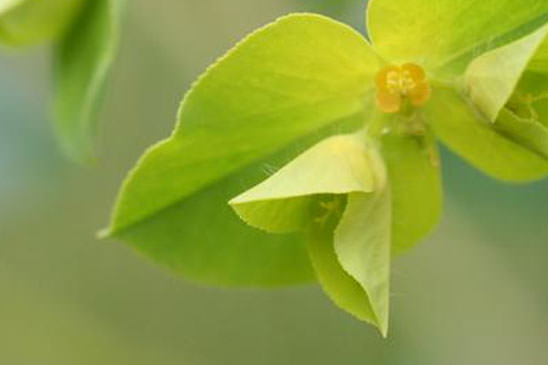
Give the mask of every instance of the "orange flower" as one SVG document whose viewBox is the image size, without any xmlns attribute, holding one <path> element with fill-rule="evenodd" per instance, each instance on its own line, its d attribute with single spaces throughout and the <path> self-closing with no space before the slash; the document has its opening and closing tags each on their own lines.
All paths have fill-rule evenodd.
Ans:
<svg viewBox="0 0 548 365">
<path fill-rule="evenodd" d="M 395 113 L 401 110 L 402 105 L 405 100 L 409 100 L 412 105 L 417 107 L 423 105 L 429 100 L 431 93 L 430 87 L 424 71 L 419 65 L 408 63 L 401 66 L 389 66 L 379 71 L 376 77 L 376 85 L 377 89 L 376 96 L 376 103 L 380 110 L 387 113 Z"/>
</svg>

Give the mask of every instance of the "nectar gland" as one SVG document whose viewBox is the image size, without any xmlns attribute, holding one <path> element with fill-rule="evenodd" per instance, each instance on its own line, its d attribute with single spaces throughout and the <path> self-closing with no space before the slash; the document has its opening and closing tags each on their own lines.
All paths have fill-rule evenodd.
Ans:
<svg viewBox="0 0 548 365">
<path fill-rule="evenodd" d="M 395 113 L 399 112 L 407 101 L 413 106 L 418 107 L 423 105 L 430 99 L 431 91 L 425 72 L 419 65 L 408 63 L 401 66 L 387 66 L 378 72 L 376 78 L 376 103 L 378 108 L 385 113 Z"/>
</svg>

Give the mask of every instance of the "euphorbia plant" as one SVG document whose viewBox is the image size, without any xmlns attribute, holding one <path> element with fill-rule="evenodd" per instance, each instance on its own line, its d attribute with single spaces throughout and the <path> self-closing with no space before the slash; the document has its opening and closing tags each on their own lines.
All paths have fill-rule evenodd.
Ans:
<svg viewBox="0 0 548 365">
<path fill-rule="evenodd" d="M 125 240 L 140 251 L 192 279 L 213 284 L 256 286 L 278 286 L 317 280 L 333 301 L 360 319 L 376 325 L 385 336 L 388 328 L 390 258 L 416 245 L 439 220 L 442 197 L 436 138 L 488 175 L 510 183 L 537 180 L 548 174 L 548 100 L 546 96 L 548 73 L 548 2 L 541 0 L 458 0 L 371 0 L 367 12 L 368 40 L 350 27 L 323 16 L 293 13 L 251 34 L 201 76 L 183 100 L 173 136 L 148 150 L 125 180 L 106 235 Z"/>
</svg>

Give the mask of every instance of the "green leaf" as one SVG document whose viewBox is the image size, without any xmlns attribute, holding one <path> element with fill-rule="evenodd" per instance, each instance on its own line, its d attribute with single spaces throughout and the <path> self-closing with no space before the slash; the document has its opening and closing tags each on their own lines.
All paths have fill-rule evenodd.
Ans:
<svg viewBox="0 0 548 365">
<path fill-rule="evenodd" d="M 212 67 L 199 80 L 185 98 L 179 112 L 179 122 L 171 138 L 157 145 L 147 152 L 129 178 L 121 194 L 112 229 L 118 231 L 149 217 L 215 181 L 310 134 L 341 119 L 361 112 L 365 107 L 365 97 L 374 85 L 371 81 L 377 67 L 376 57 L 360 35 L 348 27 L 324 17 L 312 15 L 293 15 L 284 18 L 254 33 Z"/>
<path fill-rule="evenodd" d="M 310 224 L 310 211 L 316 195 L 329 194 L 345 194 L 353 192 L 372 192 L 375 187 L 374 177 L 365 142 L 365 136 L 358 134 L 334 136 L 320 142 L 288 164 L 264 181 L 230 201 L 231 205 L 243 220 L 254 227 L 275 233 L 285 233 L 305 230 Z"/>
<path fill-rule="evenodd" d="M 258 163 L 251 172 L 261 171 L 260 167 L 272 162 L 270 156 L 285 148 L 302 150 L 324 136 L 326 128 L 340 129 L 341 123 L 355 127 L 362 124 L 368 95 L 373 87 L 372 79 L 378 68 L 378 61 L 365 39 L 351 28 L 321 16 L 298 14 L 282 18 L 249 36 L 207 71 L 186 96 L 179 111 L 178 124 L 172 136 L 147 151 L 125 181 L 117 202 L 111 224 L 106 234 L 124 239 L 148 255 L 197 280 L 229 284 L 256 285 L 288 284 L 293 274 L 295 281 L 300 281 L 312 272 L 300 252 L 305 252 L 304 244 L 293 236 L 269 238 L 241 224 L 235 225 L 238 220 L 227 205 L 228 199 L 265 178 L 251 179 L 249 184 L 239 175 L 242 168 Z M 190 202 L 202 207 L 203 214 L 199 214 Z M 215 187 L 229 190 L 215 196 Z"/>
<path fill-rule="evenodd" d="M 510 108 L 517 105 L 511 103 L 516 101 L 523 107 L 527 107 L 527 113 L 524 114 L 528 118 L 533 119 L 548 127 L 548 66 L 544 70 L 528 71 L 524 74 L 513 96 L 513 99 L 508 103 L 507 107 Z"/>
<path fill-rule="evenodd" d="M 439 221 L 442 209 L 442 200 L 443 196 L 440 169 L 440 158 L 434 137 L 430 131 L 426 130 L 422 134 L 410 135 L 392 129 L 392 132 L 382 135 L 382 154 L 386 164 L 391 187 L 392 211 L 392 252 L 398 254 L 413 247 L 430 232 Z"/>
<path fill-rule="evenodd" d="M 528 67 L 530 71 L 548 74 L 548 37 L 546 37 Z"/>
<path fill-rule="evenodd" d="M 548 67 L 543 72 L 539 70 L 532 71 L 528 69 L 522 77 L 511 99 L 505 107 L 523 118 L 535 120 L 548 127 L 548 90 L 546 85 L 548 85 Z"/>
<path fill-rule="evenodd" d="M 527 70 L 524 74 L 517 87 L 512 97 L 500 114 L 494 126 L 500 132 L 548 160 L 548 92 L 546 86 L 548 83 L 548 73 L 544 74 L 536 71 Z"/>
<path fill-rule="evenodd" d="M 372 318 L 365 319 L 378 327 L 382 334 L 386 336 L 388 330 L 389 298 L 391 212 L 390 189 L 386 184 L 382 189 L 374 194 L 353 193 L 348 195 L 347 207 L 335 232 L 334 247 L 339 261 L 344 270 L 359 283 L 367 295 L 373 314 Z"/>
<path fill-rule="evenodd" d="M 423 65 L 429 69 L 434 70 L 444 66 L 443 74 L 460 75 L 472 59 L 485 52 L 518 39 L 534 31 L 548 22 L 548 2 L 544 0 L 529 0 L 525 2 L 513 0 L 435 0 L 370 0 L 367 15 L 368 31 L 375 47 L 386 59 L 396 62 L 415 62 Z"/>
<path fill-rule="evenodd" d="M 497 132 L 492 124 L 471 106 L 470 102 L 453 90 L 437 88 L 432 92 L 432 99 L 424 109 L 426 119 L 432 126 L 436 135 L 451 149 L 470 163 L 488 175 L 507 182 L 526 182 L 540 179 L 548 175 L 548 162 L 523 146 Z"/>
<path fill-rule="evenodd" d="M 495 122 L 501 110 L 509 100 L 524 72 L 548 34 L 548 26 L 544 26 L 535 32 L 517 41 L 486 53 L 475 59 L 468 67 L 465 77 L 466 88 L 470 98 L 479 109 L 490 121 Z"/>
<path fill-rule="evenodd" d="M 308 240 L 308 246 L 310 258 L 318 280 L 322 288 L 326 294 L 336 305 L 363 321 L 376 325 L 375 315 L 372 308 L 367 294 L 357 281 L 344 270 L 339 262 L 334 250 L 333 233 L 332 229 L 327 229 L 321 224 L 310 229 Z"/>
<path fill-rule="evenodd" d="M 521 118 L 509 110 L 505 108 L 501 113 L 495 124 L 496 129 L 507 136 L 507 137 L 512 139 L 548 160 L 548 128 L 537 120 Z"/>
<path fill-rule="evenodd" d="M 55 87 L 54 112 L 57 134 L 62 146 L 68 155 L 79 162 L 88 162 L 94 158 L 94 140 L 98 110 L 102 97 L 106 80 L 114 59 L 118 41 L 119 26 L 124 0 L 89 0 L 78 18 L 57 45 L 54 52 L 55 78 Z"/>
<path fill-rule="evenodd" d="M 530 119 L 538 122 L 547 127 L 548 127 L 548 62 L 537 62 L 548 56 L 546 44 L 548 44 L 548 36 L 545 41 L 529 65 L 526 71 L 523 75 L 512 97 L 506 106 L 511 111 L 523 119 Z"/>
<path fill-rule="evenodd" d="M 80 10 L 86 0 L 9 0 L 0 4 L 0 43 L 16 46 L 32 44 L 54 39 L 62 34 L 70 24 L 75 16 Z"/>
<path fill-rule="evenodd" d="M 304 237 L 296 234 L 288 235 L 273 235 L 251 228 L 241 221 L 227 203 L 229 199 L 239 193 L 244 186 L 251 186 L 264 179 L 266 162 L 260 162 L 233 176 L 217 182 L 186 199 L 183 203 L 173 205 L 155 216 L 118 233 L 115 237 L 127 242 L 139 252 L 190 280 L 205 284 L 229 286 L 264 287 L 273 287 L 310 282 L 314 281 L 314 274 L 309 260 Z M 270 159 L 268 163 L 276 164 L 281 163 Z"/>
</svg>

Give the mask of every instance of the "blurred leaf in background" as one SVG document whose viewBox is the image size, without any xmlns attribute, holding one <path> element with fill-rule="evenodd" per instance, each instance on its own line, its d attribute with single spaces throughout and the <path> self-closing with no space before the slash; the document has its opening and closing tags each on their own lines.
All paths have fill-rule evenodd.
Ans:
<svg viewBox="0 0 548 365">
<path fill-rule="evenodd" d="M 95 150 L 96 124 L 98 117 L 98 110 L 102 103 L 106 80 L 114 59 L 118 42 L 121 15 L 125 0 L 88 0 L 80 15 L 57 43 L 54 52 L 54 75 L 55 79 L 54 116 L 54 121 L 59 141 L 62 147 L 69 156 L 80 162 L 89 162 L 95 158 Z"/>
<path fill-rule="evenodd" d="M 96 122 L 108 72 L 112 64 L 117 46 L 120 20 L 124 0 L 11 0 L 0 4 L 0 43 L 10 46 L 29 46 L 46 42 L 54 44 L 54 80 L 55 93 L 53 105 L 54 122 L 61 148 L 73 159 L 82 163 L 88 163 L 94 159 L 94 142 Z"/>
</svg>

